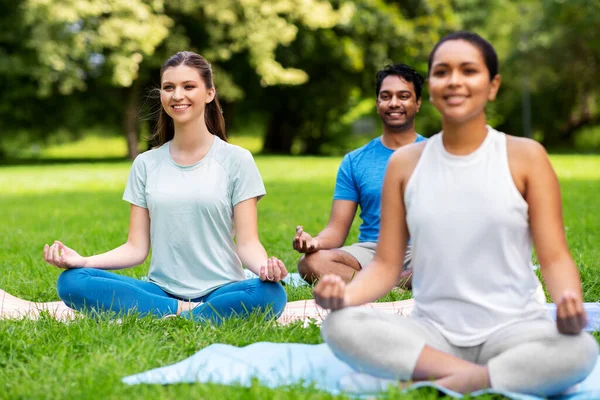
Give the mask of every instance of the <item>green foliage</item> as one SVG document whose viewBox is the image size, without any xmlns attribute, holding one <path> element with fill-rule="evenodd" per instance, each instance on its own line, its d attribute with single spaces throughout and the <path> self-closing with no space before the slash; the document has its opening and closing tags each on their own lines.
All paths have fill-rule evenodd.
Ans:
<svg viewBox="0 0 600 400">
<path fill-rule="evenodd" d="M 0 40 L 15 48 L 0 65 L 0 82 L 6 81 L 10 100 L 19 100 L 26 94 L 32 103 L 23 116 L 12 116 L 13 110 L 9 101 L 0 102 L 0 115 L 7 114 L 6 127 L 44 136 L 44 129 L 61 128 L 71 129 L 84 123 L 82 115 L 100 115 L 79 96 L 79 92 L 86 92 L 86 99 L 95 94 L 93 88 L 98 84 L 108 93 L 115 92 L 109 88 L 130 88 L 118 91 L 119 101 L 115 105 L 110 95 L 101 92 L 91 103 L 105 107 L 105 112 L 124 120 L 124 126 L 139 130 L 141 125 L 134 120 L 143 90 L 156 83 L 157 69 L 167 57 L 178 51 L 189 49 L 199 52 L 215 63 L 215 76 L 221 98 L 230 102 L 242 99 L 245 94 L 243 88 L 233 80 L 230 72 L 221 65 L 237 54 L 248 54 L 242 69 L 256 73 L 262 85 L 297 85 L 309 79 L 306 72 L 296 68 L 286 68 L 275 59 L 275 49 L 288 45 L 296 38 L 298 24 L 310 29 L 328 29 L 349 19 L 354 11 L 350 2 L 334 10 L 330 2 L 319 0 L 306 0 L 301 3 L 289 0 L 225 0 L 218 2 L 143 0 L 120 0 L 108 2 L 101 0 L 28 0 L 22 3 L 6 2 L 8 24 L 14 33 L 0 36 Z M 62 117 L 47 124 L 31 116 L 38 113 Z M 49 97 L 70 95 L 66 104 Z M 139 136 L 128 134 L 129 142 Z M 57 112 L 52 112 L 44 105 L 50 105 Z M 151 114 L 151 110 L 144 110 L 143 114 Z M 129 149 L 138 147 L 130 143 Z"/>
<path fill-rule="evenodd" d="M 286 46 L 296 38 L 297 24 L 303 24 L 311 29 L 328 28 L 351 17 L 353 10 L 350 3 L 335 11 L 327 1 L 306 0 L 301 3 L 289 0 L 250 1 L 224 0 L 217 2 L 182 1 L 168 4 L 161 0 L 120 0 L 108 2 L 101 0 L 27 0 L 21 7 L 25 26 L 30 30 L 25 44 L 37 54 L 37 64 L 33 70 L 33 77 L 39 82 L 41 95 L 49 95 L 55 85 L 60 93 L 71 93 L 75 90 L 84 90 L 89 77 L 103 73 L 109 76 L 112 84 L 128 88 L 137 77 L 142 60 L 153 55 L 158 47 L 171 40 L 170 47 L 190 44 L 196 38 L 176 31 L 175 38 L 169 39 L 170 29 L 175 26 L 175 21 L 183 16 L 194 23 L 204 23 L 211 27 L 204 32 L 210 37 L 202 53 L 210 60 L 217 62 L 230 59 L 232 54 L 249 51 L 250 63 L 260 76 L 264 85 L 303 83 L 308 78 L 303 71 L 285 68 L 275 60 L 275 49 L 281 45 Z"/>
<path fill-rule="evenodd" d="M 72 0 L 66 1 L 36 0 L 28 0 L 23 3 L 22 9 L 26 26 L 30 28 L 30 35 L 26 40 L 27 46 L 35 51 L 38 57 L 37 64 L 32 70 L 34 79 L 39 82 L 40 95 L 48 96 L 55 86 L 60 93 L 66 94 L 85 89 L 87 79 L 91 75 L 106 73 L 115 86 L 129 87 L 137 77 L 139 65 L 145 56 L 151 56 L 159 44 L 167 37 L 172 20 L 163 14 L 163 1 L 119 0 L 108 2 L 101 0 Z"/>
<path fill-rule="evenodd" d="M 217 1 L 113 0 L 25 0 L 21 2 L 0 0 L 0 86 L 4 92 L 0 104 L 0 159 L 17 132 L 23 142 L 46 138 L 51 131 L 64 130 L 74 138 L 90 126 L 103 125 L 110 131 L 126 131 L 131 152 L 141 131 L 150 131 L 158 101 L 143 101 L 147 93 L 158 85 L 158 68 L 174 52 L 189 49 L 204 55 L 213 65 L 215 80 L 228 124 L 252 114 L 260 115 L 264 125 L 266 152 L 299 153 L 345 152 L 352 143 L 347 141 L 353 123 L 362 117 L 377 120 L 373 107 L 374 73 L 386 63 L 403 60 L 425 74 L 428 53 L 440 36 L 457 29 L 475 30 L 494 43 L 500 58 L 503 84 L 497 101 L 488 107 L 489 123 L 507 132 L 520 135 L 527 120 L 522 111 L 528 95 L 531 99 L 533 135 L 549 146 L 571 147 L 594 142 L 592 131 L 584 128 L 600 124 L 600 85 L 596 70 L 600 62 L 600 3 L 592 0 L 505 0 L 223 0 Z M 416 123 L 419 132 L 428 135 L 440 130 L 439 116 L 423 92 L 424 103 Z M 138 111 L 146 120 L 136 121 Z"/>
<path fill-rule="evenodd" d="M 288 47 L 281 47 L 276 55 L 287 65 L 293 65 L 307 72 L 311 79 L 307 83 L 297 86 L 279 86 L 267 89 L 258 102 L 269 110 L 270 116 L 265 143 L 266 152 L 288 153 L 296 140 L 302 143 L 300 152 L 312 154 L 321 153 L 323 146 L 338 147 L 350 131 L 350 114 L 354 119 L 365 115 L 374 115 L 374 107 L 367 107 L 374 104 L 375 73 L 386 64 L 401 61 L 414 65 L 423 72 L 424 66 L 414 61 L 423 56 L 438 38 L 438 31 L 442 25 L 446 29 L 456 26 L 452 18 L 447 18 L 451 12 L 448 1 L 426 1 L 427 6 L 410 17 L 404 14 L 402 8 L 376 0 L 361 0 L 353 2 L 356 11 L 350 20 L 331 29 L 317 31 L 300 28 L 297 39 Z M 341 6 L 344 1 L 332 1 L 337 6 Z"/>
<path fill-rule="evenodd" d="M 216 62 L 229 60 L 233 54 L 248 51 L 250 64 L 261 78 L 262 86 L 282 85 L 295 85 L 307 82 L 308 76 L 304 71 L 294 68 L 285 68 L 275 59 L 275 50 L 280 46 L 288 46 L 296 37 L 298 30 L 297 24 L 301 24 L 310 29 L 327 29 L 349 18 L 353 13 L 353 7 L 349 2 L 336 11 L 328 1 L 308 0 L 300 3 L 292 0 L 271 0 L 267 1 L 255 0 L 240 1 L 236 0 L 225 0 L 198 6 L 203 9 L 203 18 L 215 22 L 208 33 L 212 40 L 212 46 L 204 52 L 207 58 Z"/>
<path fill-rule="evenodd" d="M 454 0 L 456 11 L 465 27 L 479 32 L 494 44 L 499 54 L 503 82 L 497 103 L 489 108 L 501 130 L 515 134 L 523 134 L 523 105 L 528 92 L 531 97 L 531 123 L 535 137 L 548 146 L 559 146 L 574 147 L 577 131 L 583 127 L 600 123 L 600 84 L 597 78 L 596 66 L 600 64 L 600 5 L 597 1 L 581 0 L 508 1 Z"/>
</svg>

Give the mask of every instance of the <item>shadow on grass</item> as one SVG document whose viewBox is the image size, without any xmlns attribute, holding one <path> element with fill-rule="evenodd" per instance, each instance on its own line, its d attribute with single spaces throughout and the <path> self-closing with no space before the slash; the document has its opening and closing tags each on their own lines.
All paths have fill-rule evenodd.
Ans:
<svg viewBox="0 0 600 400">
<path fill-rule="evenodd" d="M 19 166 L 54 165 L 81 164 L 97 163 L 95 164 L 106 163 L 118 163 L 128 161 L 130 160 L 126 157 L 115 157 L 89 158 L 85 158 L 18 158 L 0 159 L 0 167 L 5 166 Z"/>
</svg>

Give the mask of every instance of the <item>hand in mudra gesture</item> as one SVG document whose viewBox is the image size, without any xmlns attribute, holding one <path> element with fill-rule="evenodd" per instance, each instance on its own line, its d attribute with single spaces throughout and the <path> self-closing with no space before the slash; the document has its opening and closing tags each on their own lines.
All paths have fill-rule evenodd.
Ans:
<svg viewBox="0 0 600 400">
<path fill-rule="evenodd" d="M 342 278 L 336 275 L 328 274 L 323 277 L 318 283 L 314 289 L 314 297 L 317 304 L 323 308 L 334 310 L 340 309 L 348 306 L 348 301 L 346 291 L 346 283 Z"/>
<path fill-rule="evenodd" d="M 283 262 L 275 257 L 270 257 L 267 261 L 267 265 L 261 267 L 259 276 L 262 281 L 278 282 L 285 278 L 289 274 Z"/>
<path fill-rule="evenodd" d="M 46 244 L 43 251 L 44 255 L 44 260 L 48 263 L 57 267 L 65 269 L 85 267 L 85 258 L 80 255 L 74 250 L 66 246 L 61 241 L 56 241 L 51 245 Z"/>
<path fill-rule="evenodd" d="M 318 240 L 314 238 L 309 234 L 304 231 L 302 226 L 296 226 L 296 233 L 293 242 L 293 248 L 297 251 L 301 253 L 306 253 L 306 254 L 315 252 L 319 250 L 319 244 Z"/>
<path fill-rule="evenodd" d="M 557 306 L 556 319 L 556 323 L 558 331 L 564 334 L 578 334 L 584 329 L 587 324 L 587 317 L 581 300 L 573 293 L 569 291 L 565 291 L 556 305 Z"/>
</svg>

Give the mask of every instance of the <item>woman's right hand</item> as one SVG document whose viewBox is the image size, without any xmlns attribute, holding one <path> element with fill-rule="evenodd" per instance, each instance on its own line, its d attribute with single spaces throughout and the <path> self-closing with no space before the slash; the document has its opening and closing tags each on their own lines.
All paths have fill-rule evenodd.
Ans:
<svg viewBox="0 0 600 400">
<path fill-rule="evenodd" d="M 346 284 L 343 279 L 336 275 L 329 274 L 324 276 L 318 283 L 314 289 L 314 297 L 317 304 L 323 308 L 328 309 L 335 310 L 347 307 L 349 303 L 346 292 Z"/>
<path fill-rule="evenodd" d="M 558 331 L 564 334 L 578 334 L 587 326 L 587 319 L 582 300 L 574 293 L 570 291 L 565 291 L 556 305 L 557 305 L 556 323 Z"/>
<path fill-rule="evenodd" d="M 78 254 L 76 251 L 66 246 L 61 241 L 55 241 L 50 247 L 47 243 L 44 247 L 44 260 L 48 263 L 57 267 L 65 269 L 76 268 L 81 268 L 86 266 L 86 259 Z"/>
</svg>

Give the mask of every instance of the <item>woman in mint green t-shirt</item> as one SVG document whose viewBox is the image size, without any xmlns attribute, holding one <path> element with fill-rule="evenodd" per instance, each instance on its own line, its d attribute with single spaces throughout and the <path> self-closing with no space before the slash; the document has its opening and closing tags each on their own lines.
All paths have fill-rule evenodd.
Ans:
<svg viewBox="0 0 600 400">
<path fill-rule="evenodd" d="M 210 64 L 200 55 L 190 52 L 180 52 L 168 59 L 161 69 L 160 95 L 162 107 L 154 136 L 157 147 L 138 156 L 133 164 L 123 198 L 131 204 L 130 227 L 127 243 L 103 254 L 85 257 L 58 241 L 44 247 L 44 261 L 66 270 L 58 278 L 58 295 L 68 306 L 77 310 L 90 309 L 123 313 L 132 311 L 159 316 L 176 315 L 192 316 L 197 320 L 219 320 L 233 314 L 244 315 L 256 310 L 268 311 L 276 317 L 283 311 L 287 296 L 279 281 L 288 274 L 281 260 L 268 256 L 259 239 L 257 229 L 257 201 L 266 194 L 259 171 L 249 151 L 227 143 L 224 122 L 213 81 Z M 147 282 L 106 271 L 131 267 L 143 263 L 151 246 L 153 251 Z M 261 278 L 246 280 L 242 265 Z"/>
</svg>

